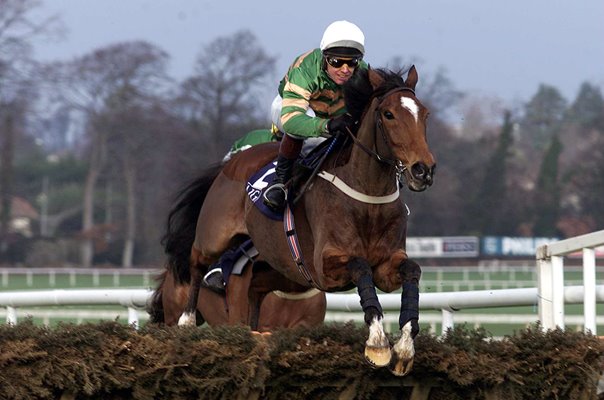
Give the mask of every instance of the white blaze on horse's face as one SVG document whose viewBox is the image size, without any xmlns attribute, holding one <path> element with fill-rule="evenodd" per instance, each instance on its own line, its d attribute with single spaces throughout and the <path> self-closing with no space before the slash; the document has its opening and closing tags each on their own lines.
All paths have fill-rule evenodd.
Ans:
<svg viewBox="0 0 604 400">
<path fill-rule="evenodd" d="M 419 107 L 416 102 L 412 98 L 401 96 L 401 103 L 402 107 L 410 112 L 414 118 L 417 124 L 418 120 Z"/>
</svg>

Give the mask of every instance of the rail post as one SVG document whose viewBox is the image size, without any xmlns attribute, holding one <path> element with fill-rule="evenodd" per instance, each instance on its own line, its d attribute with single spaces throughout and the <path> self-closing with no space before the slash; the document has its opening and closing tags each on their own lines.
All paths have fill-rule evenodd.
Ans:
<svg viewBox="0 0 604 400">
<path fill-rule="evenodd" d="M 442 322 L 441 335 L 445 335 L 446 334 L 448 329 L 453 329 L 454 327 L 454 312 L 450 310 L 446 309 L 442 309 Z"/>
<path fill-rule="evenodd" d="M 6 310 L 7 310 L 6 317 L 6 323 L 11 325 L 15 325 L 17 322 L 17 315 L 16 308 L 7 305 Z"/>
<path fill-rule="evenodd" d="M 128 324 L 134 326 L 134 328 L 138 330 L 139 326 L 139 324 L 138 313 L 136 309 L 132 307 L 128 307 Z"/>
<path fill-rule="evenodd" d="M 538 283 L 539 318 L 544 330 L 553 329 L 557 327 L 564 328 L 564 306 L 565 298 L 564 275 L 564 256 L 581 251 L 583 255 L 583 294 L 584 316 L 584 331 L 596 335 L 596 287 L 595 248 L 604 244 L 604 230 L 599 231 L 539 246 L 536 251 Z"/>
</svg>

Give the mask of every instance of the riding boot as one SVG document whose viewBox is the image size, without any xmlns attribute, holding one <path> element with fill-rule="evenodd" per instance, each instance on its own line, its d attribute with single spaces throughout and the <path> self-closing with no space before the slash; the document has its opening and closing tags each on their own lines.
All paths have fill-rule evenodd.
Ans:
<svg viewBox="0 0 604 400">
<path fill-rule="evenodd" d="M 263 197 L 264 204 L 275 212 L 281 212 L 285 208 L 286 196 L 285 184 L 289 181 L 292 175 L 294 165 L 301 151 L 304 141 L 303 139 L 298 138 L 285 134 L 280 144 L 275 174 L 275 178 L 265 191 Z"/>
<path fill-rule="evenodd" d="M 291 159 L 284 157 L 286 156 L 279 155 L 277 162 L 275 173 L 275 177 L 269 186 L 264 192 L 263 199 L 264 204 L 275 212 L 280 212 L 285 208 L 286 194 L 285 184 L 290 180 L 296 159 Z"/>
</svg>

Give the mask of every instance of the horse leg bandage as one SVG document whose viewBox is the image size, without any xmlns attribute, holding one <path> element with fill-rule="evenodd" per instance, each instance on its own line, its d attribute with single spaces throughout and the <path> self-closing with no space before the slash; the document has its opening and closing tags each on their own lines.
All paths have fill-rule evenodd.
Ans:
<svg viewBox="0 0 604 400">
<path fill-rule="evenodd" d="M 377 311 L 379 317 L 383 319 L 383 311 L 380 303 L 379 302 L 374 283 L 373 284 L 372 276 L 368 274 L 362 274 L 356 282 L 360 299 L 362 309 L 365 314 L 365 322 L 369 324 L 372 320 L 374 316 L 368 309 L 373 308 Z"/>
<path fill-rule="evenodd" d="M 401 309 L 399 320 L 399 327 L 402 329 L 407 322 L 411 321 L 412 325 L 412 337 L 415 337 L 419 331 L 418 318 L 419 320 L 419 281 L 421 277 L 421 268 L 417 263 L 411 260 L 407 259 L 400 265 L 400 271 L 402 282 Z"/>
<path fill-rule="evenodd" d="M 419 318 L 419 289 L 416 283 L 405 282 L 402 286 L 403 291 L 401 297 L 401 312 L 399 318 L 399 326 L 401 329 L 408 322 L 413 320 L 416 322 L 411 325 L 416 325 Z M 412 332 L 416 329 L 413 326 Z M 411 336 L 415 336 L 416 332 Z"/>
</svg>

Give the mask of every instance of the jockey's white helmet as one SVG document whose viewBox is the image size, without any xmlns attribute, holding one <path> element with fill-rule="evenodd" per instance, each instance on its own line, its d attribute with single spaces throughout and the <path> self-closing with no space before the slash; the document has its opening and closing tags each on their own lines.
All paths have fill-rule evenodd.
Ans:
<svg viewBox="0 0 604 400">
<path fill-rule="evenodd" d="M 364 43 L 366 38 L 360 28 L 355 24 L 345 20 L 332 22 L 325 30 L 320 45 L 320 49 L 325 53 L 330 53 L 330 49 L 337 52 L 343 48 L 352 49 L 354 53 L 358 52 L 362 57 L 365 52 Z M 339 55 L 350 55 L 348 54 L 336 54 Z"/>
</svg>

